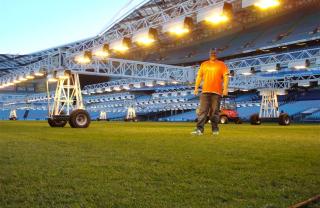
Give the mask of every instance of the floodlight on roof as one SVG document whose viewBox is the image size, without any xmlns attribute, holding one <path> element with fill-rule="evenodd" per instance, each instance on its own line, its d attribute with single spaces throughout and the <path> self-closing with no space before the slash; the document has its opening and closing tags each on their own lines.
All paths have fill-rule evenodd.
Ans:
<svg viewBox="0 0 320 208">
<path fill-rule="evenodd" d="M 20 75 L 19 78 L 19 80 L 20 82 L 27 81 L 27 77 L 26 79 L 24 75 Z"/>
<path fill-rule="evenodd" d="M 92 52 L 90 51 L 86 51 L 81 54 L 75 57 L 75 61 L 80 64 L 89 64 L 91 62 L 92 58 Z"/>
<path fill-rule="evenodd" d="M 302 82 L 298 82 L 298 86 L 305 87 L 310 87 L 310 82 L 308 81 L 300 81 Z"/>
<path fill-rule="evenodd" d="M 97 88 L 99 89 L 96 89 L 96 93 L 103 93 L 103 90 L 101 88 Z"/>
<path fill-rule="evenodd" d="M 280 5 L 280 1 L 278 0 L 259 0 L 258 2 L 254 4 L 257 7 L 263 10 L 276 7 Z"/>
<path fill-rule="evenodd" d="M 9 79 L 6 83 L 6 87 L 13 86 L 14 84 L 14 82 L 11 78 L 10 82 Z"/>
<path fill-rule="evenodd" d="M 308 68 L 304 65 L 296 65 L 298 66 L 294 66 L 294 69 L 300 70 Z"/>
<path fill-rule="evenodd" d="M 275 69 L 271 68 L 273 69 L 268 69 L 267 72 L 272 73 L 273 72 L 277 72 L 277 69 Z"/>
<path fill-rule="evenodd" d="M 57 82 L 58 80 L 53 74 L 49 74 L 48 76 L 47 74 L 47 81 L 50 82 Z"/>
<path fill-rule="evenodd" d="M 242 72 L 242 75 L 248 76 L 252 75 L 252 72 Z"/>
<path fill-rule="evenodd" d="M 111 43 L 110 44 L 110 49 L 115 51 L 118 52 L 124 52 L 128 51 L 131 45 L 131 39 L 129 38 L 123 38 L 122 40 L 118 40 Z"/>
<path fill-rule="evenodd" d="M 111 92 L 112 91 L 111 87 L 106 87 L 105 90 L 105 92 Z"/>
<path fill-rule="evenodd" d="M 245 76 L 249 76 L 255 73 L 256 72 L 254 67 L 243 67 L 237 70 L 237 74 L 241 74 Z"/>
<path fill-rule="evenodd" d="M 121 91 L 122 90 L 120 86 L 115 86 L 113 89 L 116 91 Z"/>
<path fill-rule="evenodd" d="M 57 78 L 61 80 L 68 79 L 69 77 L 68 73 L 64 70 L 60 71 L 58 71 L 56 75 Z"/>
<path fill-rule="evenodd" d="M 242 8 L 251 7 L 249 6 L 254 6 L 260 9 L 264 10 L 272 8 L 277 7 L 281 4 L 280 0 L 242 0 Z"/>
<path fill-rule="evenodd" d="M 277 64 L 268 64 L 266 65 L 262 65 L 261 68 L 262 73 L 263 72 L 267 72 L 271 73 L 272 72 L 276 72 L 277 70 Z"/>
<path fill-rule="evenodd" d="M 31 72 L 26 76 L 26 79 L 31 80 L 35 78 L 35 74 Z"/>
<path fill-rule="evenodd" d="M 208 23 L 216 25 L 222 23 L 229 21 L 230 17 L 231 18 L 233 10 L 232 5 L 233 4 L 227 3 L 222 3 L 218 5 L 216 5 L 213 7 L 208 7 L 203 9 L 198 12 L 197 17 L 197 22 L 201 22 L 204 21 Z"/>
<path fill-rule="evenodd" d="M 142 84 L 140 83 L 134 83 L 133 86 L 135 88 L 141 88 L 142 86 Z"/>
<path fill-rule="evenodd" d="M 134 42 L 138 44 L 139 45 L 148 46 L 155 42 L 157 38 L 157 30 L 153 28 L 149 28 L 149 29 L 142 30 L 133 35 L 132 42 Z"/>
<path fill-rule="evenodd" d="M 159 80 L 159 81 L 156 82 L 156 84 L 163 86 L 167 83 L 164 81 Z"/>
<path fill-rule="evenodd" d="M 282 89 L 283 90 L 277 90 L 277 95 L 287 95 L 288 94 L 287 91 Z"/>
<path fill-rule="evenodd" d="M 193 21 L 191 17 L 179 17 L 181 18 L 177 18 L 169 22 L 163 26 L 163 32 L 167 32 L 171 34 L 178 35 L 176 36 L 181 36 L 191 32 L 192 27 L 193 25 Z"/>
<path fill-rule="evenodd" d="M 145 85 L 148 87 L 152 87 L 156 84 L 155 83 L 154 81 L 148 81 L 144 83 L 146 84 Z"/>
<path fill-rule="evenodd" d="M 98 58 L 105 58 L 109 57 L 110 53 L 109 49 L 109 45 L 108 44 L 104 44 L 102 47 L 94 49 L 93 51 L 93 55 Z"/>
<path fill-rule="evenodd" d="M 39 70 L 35 70 L 34 73 L 35 76 L 38 77 L 44 76 L 45 72 L 44 74 L 44 70 L 38 69 Z"/>
<path fill-rule="evenodd" d="M 13 81 L 14 85 L 15 84 L 21 83 L 21 80 L 20 82 L 19 77 L 16 77 Z"/>
<path fill-rule="evenodd" d="M 128 90 L 130 90 L 131 89 L 130 84 L 125 84 L 127 85 L 123 85 L 123 89 Z"/>
<path fill-rule="evenodd" d="M 288 63 L 288 68 L 299 70 L 307 69 L 309 64 L 308 65 L 309 61 L 310 60 L 303 59 L 302 60 L 298 60 L 291 62 Z"/>
</svg>

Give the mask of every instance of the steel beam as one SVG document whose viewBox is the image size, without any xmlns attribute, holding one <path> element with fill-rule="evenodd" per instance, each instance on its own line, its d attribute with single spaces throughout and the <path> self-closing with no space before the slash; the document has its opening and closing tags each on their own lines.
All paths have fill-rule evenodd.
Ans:
<svg viewBox="0 0 320 208">
<path fill-rule="evenodd" d="M 193 68 L 189 67 L 184 67 L 168 65 L 151 63 L 119 59 L 110 58 L 106 61 L 100 60 L 95 60 L 91 63 L 86 65 L 81 65 L 72 60 L 68 61 L 66 67 L 71 70 L 80 74 L 85 74 L 102 76 L 106 76 L 118 78 L 126 78 L 143 79 L 164 80 L 168 81 L 189 82 L 193 82 L 195 74 Z"/>
<path fill-rule="evenodd" d="M 246 68 L 256 67 L 254 68 L 259 69 L 264 65 L 277 64 L 279 63 L 283 66 L 288 66 L 289 63 L 308 59 L 311 61 L 315 62 L 320 59 L 320 48 L 310 48 L 312 49 L 308 49 L 290 52 L 277 54 L 269 54 L 257 56 L 246 58 L 237 59 L 226 61 L 227 66 L 231 70 L 237 71 Z"/>
<path fill-rule="evenodd" d="M 67 51 L 67 57 L 73 56 L 83 51 L 90 50 L 94 48 L 99 47 L 106 43 L 109 43 L 113 41 L 132 36 L 135 33 L 140 30 L 148 28 L 158 28 L 178 17 L 190 16 L 196 13 L 200 10 L 206 7 L 222 4 L 225 2 L 232 2 L 235 0 L 196 0 L 198 1 L 190 0 L 186 0 L 186 1 L 176 4 L 170 8 L 164 9 L 159 8 L 159 11 L 140 19 L 131 21 L 126 23 L 127 24 L 122 24 L 115 28 L 113 27 L 108 30 L 104 33 L 94 38 L 81 42 L 69 47 Z"/>
</svg>

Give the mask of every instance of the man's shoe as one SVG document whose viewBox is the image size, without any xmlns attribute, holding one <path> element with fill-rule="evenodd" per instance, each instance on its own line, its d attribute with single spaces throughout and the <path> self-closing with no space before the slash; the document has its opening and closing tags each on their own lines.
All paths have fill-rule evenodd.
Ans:
<svg viewBox="0 0 320 208">
<path fill-rule="evenodd" d="M 215 135 L 219 135 L 219 131 L 213 131 L 212 134 Z"/>
<path fill-rule="evenodd" d="M 204 134 L 198 129 L 194 130 L 196 131 L 191 132 L 192 135 L 200 136 Z"/>
</svg>

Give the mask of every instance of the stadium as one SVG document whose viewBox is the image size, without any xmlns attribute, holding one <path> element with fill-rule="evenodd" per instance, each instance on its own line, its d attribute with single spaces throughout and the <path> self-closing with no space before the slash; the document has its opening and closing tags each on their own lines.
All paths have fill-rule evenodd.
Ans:
<svg viewBox="0 0 320 208">
<path fill-rule="evenodd" d="M 23 55 L 0 54 L 0 207 L 242 207 L 261 207 L 265 208 L 292 207 L 320 207 L 320 125 L 320 0 L 145 0 L 118 17 L 99 34 L 94 37 Z M 200 97 L 194 94 L 196 77 L 201 63 L 209 59 L 209 51 L 213 48 L 217 49 L 218 59 L 224 61 L 229 70 L 228 96 L 222 98 L 219 118 L 220 134 L 214 137 L 207 128 L 200 138 L 189 133 L 195 128 L 200 104 Z"/>
</svg>

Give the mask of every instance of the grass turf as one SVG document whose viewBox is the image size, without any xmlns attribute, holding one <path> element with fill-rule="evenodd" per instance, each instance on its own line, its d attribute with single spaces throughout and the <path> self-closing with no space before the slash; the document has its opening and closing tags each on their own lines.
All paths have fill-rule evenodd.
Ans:
<svg viewBox="0 0 320 208">
<path fill-rule="evenodd" d="M 51 128 L 44 122 L 0 122 L 0 207 L 158 207 L 216 207 L 223 208 L 227 207 L 246 208 L 254 207 L 273 208 L 286 207 L 320 193 L 320 125 L 294 125 L 287 127 L 267 124 L 260 126 L 238 125 L 221 125 L 221 135 L 214 137 L 207 131 L 203 137 L 190 136 L 190 131 L 194 128 L 192 123 L 116 123 L 95 122 L 87 129 L 73 129 L 68 127 L 61 129 Z"/>
</svg>

